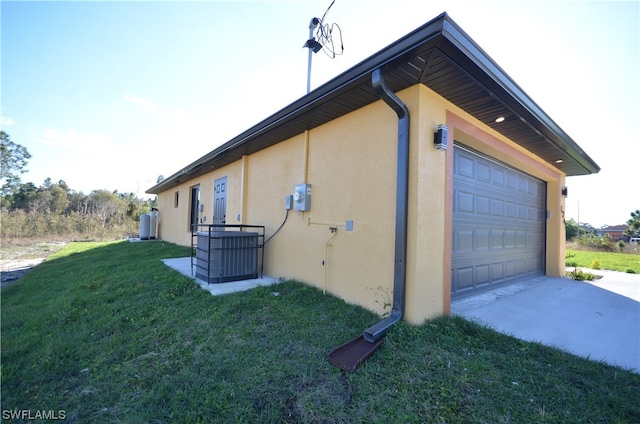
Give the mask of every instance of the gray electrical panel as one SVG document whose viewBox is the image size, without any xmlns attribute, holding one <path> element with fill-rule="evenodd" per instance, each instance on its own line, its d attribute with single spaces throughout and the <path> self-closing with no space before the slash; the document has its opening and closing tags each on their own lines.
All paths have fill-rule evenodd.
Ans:
<svg viewBox="0 0 640 424">
<path fill-rule="evenodd" d="M 311 184 L 296 184 L 293 197 L 294 203 L 294 210 L 301 211 L 309 211 L 311 204 Z"/>
</svg>

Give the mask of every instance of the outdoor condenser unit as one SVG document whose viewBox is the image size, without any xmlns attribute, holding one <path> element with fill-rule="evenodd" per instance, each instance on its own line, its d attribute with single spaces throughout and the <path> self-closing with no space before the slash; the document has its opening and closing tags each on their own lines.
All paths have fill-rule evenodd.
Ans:
<svg viewBox="0 0 640 424">
<path fill-rule="evenodd" d="M 218 283 L 258 278 L 258 233 L 238 231 L 219 231 L 207 232 L 203 231 L 197 233 L 196 260 L 196 277 L 211 283 Z"/>
</svg>

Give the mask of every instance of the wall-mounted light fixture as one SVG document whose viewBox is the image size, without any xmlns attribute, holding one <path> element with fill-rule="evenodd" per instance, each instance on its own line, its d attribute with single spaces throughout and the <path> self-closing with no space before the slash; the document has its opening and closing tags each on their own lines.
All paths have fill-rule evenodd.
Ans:
<svg viewBox="0 0 640 424">
<path fill-rule="evenodd" d="M 436 149 L 445 151 L 447 148 L 447 141 L 448 127 L 443 124 L 438 124 L 436 133 L 434 133 L 434 142 Z"/>
<path fill-rule="evenodd" d="M 561 192 L 563 197 L 566 198 L 568 197 L 568 189 L 565 185 L 565 187 L 563 187 Z"/>
</svg>

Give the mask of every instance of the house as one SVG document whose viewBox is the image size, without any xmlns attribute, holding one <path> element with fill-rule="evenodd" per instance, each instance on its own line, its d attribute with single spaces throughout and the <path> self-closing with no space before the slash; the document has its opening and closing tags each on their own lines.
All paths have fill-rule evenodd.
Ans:
<svg viewBox="0 0 640 424">
<path fill-rule="evenodd" d="M 264 273 L 275 277 L 294 278 L 395 320 L 403 319 L 418 324 L 431 317 L 449 313 L 451 300 L 540 275 L 563 276 L 565 271 L 565 231 L 563 219 L 565 177 L 597 173 L 600 168 L 450 17 L 444 13 L 155 185 L 146 192 L 158 195 L 160 238 L 183 245 L 191 244 L 191 230 L 201 207 L 207 223 L 265 225 L 267 237 L 283 226 L 264 249 Z M 284 204 L 294 193 L 302 205 L 287 211 Z"/>
<path fill-rule="evenodd" d="M 601 237 L 609 236 L 613 240 L 618 240 L 629 241 L 629 236 L 624 233 L 629 227 L 629 225 L 621 225 L 607 226 L 596 230 L 596 233 Z"/>
</svg>

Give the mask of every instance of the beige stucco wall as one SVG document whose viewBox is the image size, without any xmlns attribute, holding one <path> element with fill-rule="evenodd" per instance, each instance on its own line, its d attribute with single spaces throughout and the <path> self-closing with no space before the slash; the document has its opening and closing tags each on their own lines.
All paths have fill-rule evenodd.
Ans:
<svg viewBox="0 0 640 424">
<path fill-rule="evenodd" d="M 393 244 L 395 213 L 395 175 L 396 117 L 382 104 L 374 104 L 280 144 L 252 155 L 249 160 L 248 220 L 254 223 L 268 223 L 267 234 L 272 234 L 285 218 L 284 195 L 293 193 L 294 185 L 304 182 L 312 184 L 312 199 L 310 212 L 290 211 L 287 222 L 281 231 L 265 248 L 265 272 L 275 277 L 295 278 L 339 296 L 351 303 L 363 305 L 382 313 L 384 304 L 391 292 L 393 271 Z M 354 231 L 346 231 L 346 220 L 353 220 Z M 330 232 L 330 227 L 337 227 L 337 233 Z"/>
<path fill-rule="evenodd" d="M 160 235 L 163 239 L 185 245 L 191 241 L 188 229 L 190 187 L 199 183 L 208 224 L 212 222 L 213 183 L 216 178 L 228 176 L 227 223 L 265 225 L 268 238 L 285 219 L 284 196 L 292 193 L 295 185 L 304 182 L 312 184 L 312 203 L 310 212 L 289 211 L 287 223 L 265 248 L 265 273 L 275 277 L 294 278 L 338 296 L 350 303 L 362 305 L 382 315 L 391 309 L 393 281 L 397 140 L 397 116 L 385 103 L 379 101 L 324 125 L 280 143 L 159 195 Z M 561 275 L 564 264 L 564 227 L 560 210 L 564 206 L 560 191 L 565 182 L 563 174 L 459 109 L 426 87 L 418 85 L 397 93 L 410 109 L 410 153 L 407 278 L 405 320 L 417 324 L 430 317 L 448 313 L 450 304 L 452 153 L 454 139 L 507 163 L 547 182 L 547 205 L 552 212 L 547 224 L 547 274 Z M 433 134 L 439 122 L 449 125 L 449 149 L 445 152 L 434 149 Z M 346 220 L 353 220 L 354 231 L 345 231 Z M 174 192 L 179 190 L 180 204 L 174 208 Z M 329 227 L 338 227 L 333 234 Z"/>
</svg>

